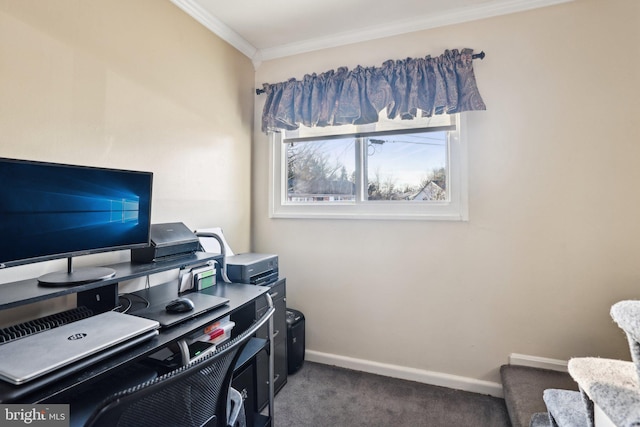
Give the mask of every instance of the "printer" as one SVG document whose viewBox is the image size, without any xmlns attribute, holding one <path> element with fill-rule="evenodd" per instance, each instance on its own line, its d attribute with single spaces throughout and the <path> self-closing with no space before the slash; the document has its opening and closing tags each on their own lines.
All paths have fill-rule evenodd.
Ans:
<svg viewBox="0 0 640 427">
<path fill-rule="evenodd" d="M 227 278 L 232 282 L 266 286 L 271 284 L 277 281 L 279 277 L 278 260 L 278 256 L 274 254 L 248 253 L 244 253 L 225 257 Z M 217 274 L 220 275 L 220 270 Z"/>
<path fill-rule="evenodd" d="M 225 239 L 221 227 L 197 229 L 195 233 L 201 240 L 202 247 L 205 251 L 215 253 L 219 252 L 223 254 L 226 274 L 226 278 L 233 283 L 239 283 L 268 286 L 274 283 L 279 279 L 278 256 L 274 254 L 258 253 L 246 253 L 234 254 Z M 217 269 L 216 277 L 218 281 L 225 281 L 223 269 Z"/>
<path fill-rule="evenodd" d="M 171 223 L 151 224 L 150 235 L 150 246 L 131 250 L 131 260 L 135 263 L 147 263 L 190 255 L 199 250 L 200 244 L 198 237 L 183 223 L 179 222 Z"/>
</svg>

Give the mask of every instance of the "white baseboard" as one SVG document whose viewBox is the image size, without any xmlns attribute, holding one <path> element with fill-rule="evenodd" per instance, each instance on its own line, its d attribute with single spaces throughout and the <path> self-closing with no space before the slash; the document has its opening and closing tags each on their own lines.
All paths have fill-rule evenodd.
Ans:
<svg viewBox="0 0 640 427">
<path fill-rule="evenodd" d="M 553 370 L 563 372 L 568 372 L 568 362 L 563 360 L 535 356 L 513 353 L 509 357 L 509 364 L 514 365 L 525 366 Z"/>
<path fill-rule="evenodd" d="M 319 363 L 390 377 L 471 392 L 503 398 L 503 394 L 502 385 L 498 383 L 479 380 L 471 378 L 436 372 L 382 363 L 332 354 L 324 353 L 311 350 L 306 350 L 305 355 L 306 360 Z"/>
</svg>

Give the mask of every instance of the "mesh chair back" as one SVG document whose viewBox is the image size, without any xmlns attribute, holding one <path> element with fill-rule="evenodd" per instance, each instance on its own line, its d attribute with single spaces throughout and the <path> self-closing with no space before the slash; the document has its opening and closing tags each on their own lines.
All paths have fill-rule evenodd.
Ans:
<svg viewBox="0 0 640 427">
<path fill-rule="evenodd" d="M 114 394 L 105 399 L 89 419 L 87 425 L 93 427 L 142 427 L 146 426 L 163 427 L 227 426 L 227 397 L 236 361 L 243 347 L 255 333 L 274 313 L 272 307 L 261 318 L 242 334 L 219 348 L 211 354 L 158 378 Z"/>
</svg>

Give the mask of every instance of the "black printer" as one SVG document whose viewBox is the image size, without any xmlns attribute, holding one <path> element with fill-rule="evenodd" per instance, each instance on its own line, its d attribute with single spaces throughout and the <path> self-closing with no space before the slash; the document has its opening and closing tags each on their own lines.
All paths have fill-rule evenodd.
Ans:
<svg viewBox="0 0 640 427">
<path fill-rule="evenodd" d="M 278 262 L 278 256 L 274 254 L 248 253 L 243 253 L 225 257 L 226 269 L 228 279 L 232 282 L 266 286 L 277 281 L 279 277 Z M 221 275 L 219 270 L 218 275 Z"/>
<path fill-rule="evenodd" d="M 189 255 L 199 250 L 200 244 L 198 237 L 182 222 L 173 223 L 151 224 L 150 237 L 150 246 L 143 248 L 131 250 L 131 261 L 137 263 L 148 263 L 165 259 Z"/>
</svg>

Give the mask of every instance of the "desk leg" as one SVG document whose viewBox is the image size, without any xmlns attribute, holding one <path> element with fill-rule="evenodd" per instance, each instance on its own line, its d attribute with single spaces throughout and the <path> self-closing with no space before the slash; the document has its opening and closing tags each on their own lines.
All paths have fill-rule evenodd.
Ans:
<svg viewBox="0 0 640 427">
<path fill-rule="evenodd" d="M 275 351 L 274 334 L 274 325 L 273 327 L 274 316 L 272 315 L 269 319 L 269 323 L 268 327 L 269 333 L 269 404 L 269 415 L 271 422 L 272 427 L 274 424 L 274 361 Z M 267 299 L 269 308 L 273 308 L 273 301 L 271 295 L 267 292 L 265 295 Z"/>
</svg>

